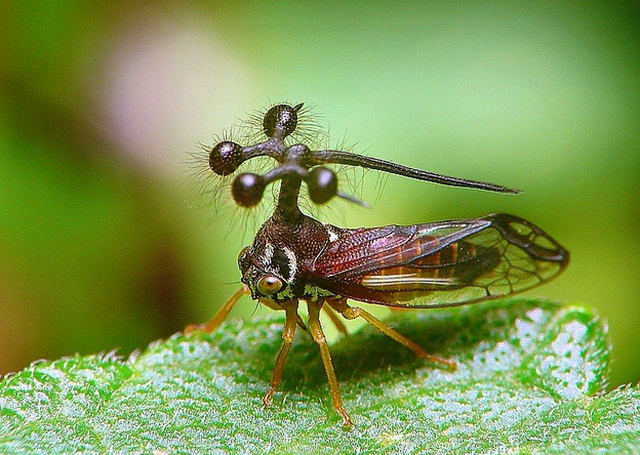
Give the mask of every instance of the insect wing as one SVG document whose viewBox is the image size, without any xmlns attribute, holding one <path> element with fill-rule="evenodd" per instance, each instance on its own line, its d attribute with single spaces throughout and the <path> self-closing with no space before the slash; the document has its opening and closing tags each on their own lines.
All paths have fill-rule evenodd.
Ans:
<svg viewBox="0 0 640 455">
<path fill-rule="evenodd" d="M 569 255 L 567 251 L 543 231 L 531 223 L 511 215 L 497 214 L 474 220 L 449 221 L 411 226 L 388 226 L 380 228 L 347 230 L 336 230 L 329 246 L 316 260 L 314 281 L 320 286 L 335 293 L 352 299 L 399 307 L 421 308 L 459 305 L 511 294 L 529 289 L 558 275 L 568 265 Z"/>
</svg>

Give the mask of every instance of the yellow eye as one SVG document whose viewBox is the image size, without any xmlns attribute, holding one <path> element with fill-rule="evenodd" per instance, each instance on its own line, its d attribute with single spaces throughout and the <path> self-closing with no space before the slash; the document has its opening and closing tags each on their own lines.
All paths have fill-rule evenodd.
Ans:
<svg viewBox="0 0 640 455">
<path fill-rule="evenodd" d="M 272 295 L 280 291 L 283 286 L 283 282 L 278 278 L 272 275 L 266 275 L 259 279 L 256 285 L 258 291 L 261 295 L 268 296 Z"/>
</svg>

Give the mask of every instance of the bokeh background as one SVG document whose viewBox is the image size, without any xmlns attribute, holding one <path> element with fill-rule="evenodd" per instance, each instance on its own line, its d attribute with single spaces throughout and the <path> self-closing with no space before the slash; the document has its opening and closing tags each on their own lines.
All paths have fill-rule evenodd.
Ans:
<svg viewBox="0 0 640 455">
<path fill-rule="evenodd" d="M 207 187 L 194 182 L 188 154 L 249 114 L 279 101 L 305 102 L 325 116 L 317 120 L 330 131 L 331 144 L 345 143 L 353 150 L 446 174 L 498 183 L 525 190 L 517 197 L 442 187 L 394 177 L 365 176 L 358 193 L 375 206 L 370 210 L 338 203 L 321 213 L 321 220 L 348 227 L 415 223 L 448 218 L 471 217 L 503 211 L 529 219 L 550 232 L 572 252 L 572 264 L 561 278 L 528 294 L 592 306 L 608 321 L 613 345 L 612 385 L 640 379 L 640 184 L 640 24 L 634 2 L 297 2 L 238 2 L 2 2 L 0 16 L 0 372 L 15 371 L 38 359 L 115 350 L 124 354 L 181 329 L 186 323 L 207 320 L 238 286 L 237 252 L 251 240 L 257 226 L 223 202 L 213 207 Z M 258 317 L 266 312 L 247 299 L 233 317 Z"/>
</svg>

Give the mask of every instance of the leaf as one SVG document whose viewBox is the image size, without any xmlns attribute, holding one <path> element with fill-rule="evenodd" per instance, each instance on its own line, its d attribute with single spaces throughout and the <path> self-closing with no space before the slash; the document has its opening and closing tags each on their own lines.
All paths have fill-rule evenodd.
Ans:
<svg viewBox="0 0 640 455">
<path fill-rule="evenodd" d="M 479 305 L 433 311 L 397 312 L 387 322 L 431 352 L 460 362 L 458 371 L 451 373 L 415 358 L 412 353 L 370 327 L 337 343 L 331 348 L 344 402 L 356 425 L 351 431 L 343 430 L 329 398 L 324 371 L 316 347 L 309 336 L 299 330 L 285 369 L 283 382 L 270 409 L 262 408 L 260 399 L 267 390 L 278 347 L 283 319 L 280 314 L 265 320 L 229 321 L 213 334 L 176 335 L 167 340 L 153 343 L 142 355 L 123 361 L 109 355 L 70 358 L 36 364 L 0 382 L 0 453 L 244 453 L 248 454 L 361 453 L 616 453 L 640 451 L 640 388 L 629 386 L 604 394 L 608 364 L 608 348 L 605 326 L 592 313 L 580 307 L 528 300 L 505 300 Z"/>
</svg>

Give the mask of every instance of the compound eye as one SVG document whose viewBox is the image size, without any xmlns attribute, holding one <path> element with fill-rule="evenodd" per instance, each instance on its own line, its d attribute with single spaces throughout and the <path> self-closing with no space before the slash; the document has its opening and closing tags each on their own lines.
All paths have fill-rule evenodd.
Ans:
<svg viewBox="0 0 640 455">
<path fill-rule="evenodd" d="M 311 200 L 317 204 L 323 204 L 327 202 L 337 194 L 337 179 L 334 172 L 327 168 L 322 166 L 313 168 L 309 173 L 306 180 Z"/>
<path fill-rule="evenodd" d="M 268 296 L 272 295 L 276 293 L 281 290 L 283 286 L 283 282 L 278 278 L 272 275 L 266 275 L 259 279 L 256 285 L 258 291 L 261 295 Z"/>
<path fill-rule="evenodd" d="M 232 196 L 237 204 L 244 207 L 252 207 L 258 204 L 262 197 L 266 185 L 264 177 L 260 175 L 252 173 L 243 173 L 236 177 L 232 185 Z"/>
<path fill-rule="evenodd" d="M 218 175 L 225 176 L 234 172 L 243 162 L 243 157 L 242 148 L 239 144 L 229 141 L 223 141 L 214 146 L 209 153 L 209 166 L 213 172 Z"/>
<path fill-rule="evenodd" d="M 298 121 L 297 113 L 302 108 L 302 103 L 293 107 L 285 104 L 280 104 L 269 109 L 265 115 L 263 121 L 263 130 L 266 136 L 270 138 L 278 135 L 281 140 L 292 133 L 296 129 Z"/>
</svg>

